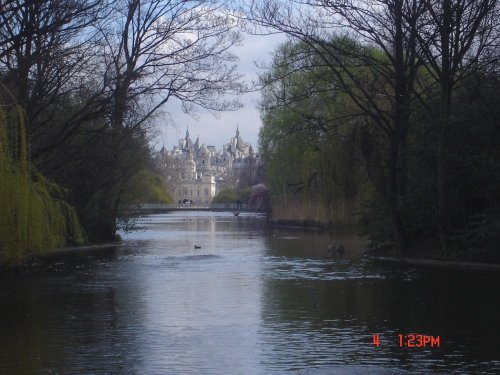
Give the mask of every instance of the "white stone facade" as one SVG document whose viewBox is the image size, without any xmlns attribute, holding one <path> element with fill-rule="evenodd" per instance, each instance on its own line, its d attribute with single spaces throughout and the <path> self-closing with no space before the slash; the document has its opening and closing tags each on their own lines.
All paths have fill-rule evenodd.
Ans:
<svg viewBox="0 0 500 375">
<path fill-rule="evenodd" d="M 210 204 L 213 198 L 222 189 L 228 187 L 235 188 L 239 184 L 242 174 L 246 167 L 256 166 L 258 162 L 258 155 L 254 154 L 252 147 L 249 143 L 244 142 L 240 136 L 238 127 L 235 136 L 231 138 L 228 143 L 224 145 L 222 151 L 218 150 L 213 146 L 200 145 L 199 136 L 193 144 L 187 129 L 185 138 L 179 140 L 178 146 L 173 147 L 172 151 L 167 151 L 163 146 L 157 156 L 158 164 L 164 175 L 169 192 L 176 203 L 181 204 L 205 205 Z"/>
</svg>

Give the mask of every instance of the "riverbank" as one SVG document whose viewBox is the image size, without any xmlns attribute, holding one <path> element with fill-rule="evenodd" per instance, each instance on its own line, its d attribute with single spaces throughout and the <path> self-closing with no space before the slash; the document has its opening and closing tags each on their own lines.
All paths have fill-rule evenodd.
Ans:
<svg viewBox="0 0 500 375">
<path fill-rule="evenodd" d="M 363 255 L 362 259 L 373 261 L 424 266 L 441 267 L 446 267 L 483 270 L 493 270 L 500 271 L 500 262 L 488 262 L 480 259 L 476 259 L 469 257 L 465 257 L 461 258 L 456 255 L 447 257 L 426 255 L 421 253 L 406 254 L 398 254 L 391 248 L 386 248 L 381 250 L 369 250 Z"/>
<path fill-rule="evenodd" d="M 325 231 L 328 227 L 324 224 L 318 221 L 311 219 L 302 220 L 290 219 L 277 219 L 269 218 L 268 222 L 272 227 L 290 229 L 303 229 L 319 231 Z"/>
<path fill-rule="evenodd" d="M 84 251 L 98 250 L 106 248 L 113 248 L 122 245 L 122 244 L 121 240 L 120 242 L 115 242 L 99 244 L 88 245 L 78 246 L 71 246 L 59 249 L 54 250 L 44 255 L 48 256 L 60 254 L 61 254 L 69 252 Z"/>
<path fill-rule="evenodd" d="M 432 259 L 424 259 L 412 258 L 396 257 L 374 256 L 366 256 L 363 258 L 375 261 L 397 263 L 423 266 L 444 267 L 462 268 L 471 269 L 478 269 L 493 270 L 500 271 L 500 264 L 493 264 L 478 262 L 456 261 L 451 261 Z"/>
<path fill-rule="evenodd" d="M 478 249 L 471 251 L 456 251 L 445 256 L 439 253 L 439 244 L 437 240 L 429 240 L 414 246 L 410 251 L 401 254 L 396 251 L 393 244 L 385 244 L 372 248 L 367 248 L 362 258 L 377 261 L 427 266 L 450 267 L 456 267 L 472 269 L 481 269 L 500 270 L 500 256 L 499 252 L 492 248 Z M 333 228 L 318 221 L 310 219 L 305 220 L 287 219 L 276 219 L 270 218 L 269 223 L 272 228 L 310 230 L 320 232 L 329 231 L 334 233 Z M 347 228 L 336 228 L 335 232 L 340 231 L 345 231 Z"/>
<path fill-rule="evenodd" d="M 500 270 L 500 256 L 499 251 L 491 247 L 466 251 L 464 250 L 451 252 L 450 254 L 445 255 L 439 252 L 439 243 L 437 239 L 430 239 L 413 246 L 409 251 L 402 253 L 397 252 L 392 244 L 384 244 L 367 250 L 362 258 L 377 261 L 440 267 L 456 267 L 472 269 L 481 269 Z"/>
<path fill-rule="evenodd" d="M 87 245 L 77 246 L 70 246 L 58 249 L 52 250 L 42 253 L 35 254 L 31 254 L 27 256 L 18 262 L 6 263 L 0 263 L 0 273 L 10 269 L 22 268 L 36 263 L 45 260 L 49 260 L 54 258 L 58 258 L 67 254 L 69 255 L 77 253 L 89 252 L 106 249 L 113 249 L 121 245 L 123 243 L 121 242 L 116 242 L 108 243 Z"/>
<path fill-rule="evenodd" d="M 354 232 L 353 225 L 343 225 L 339 224 L 334 227 L 331 223 L 326 223 L 322 221 L 311 219 L 284 219 L 280 218 L 278 219 L 270 217 L 268 220 L 269 225 L 276 228 L 309 230 L 323 232 L 323 231 L 335 233 L 340 232 L 345 232 L 349 233 Z"/>
</svg>

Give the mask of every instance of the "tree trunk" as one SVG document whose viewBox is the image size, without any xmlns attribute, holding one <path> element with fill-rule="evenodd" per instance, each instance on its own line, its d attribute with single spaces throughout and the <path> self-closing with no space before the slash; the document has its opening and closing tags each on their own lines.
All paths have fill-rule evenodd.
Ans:
<svg viewBox="0 0 500 375">
<path fill-rule="evenodd" d="M 391 138 L 390 151 L 387 178 L 387 201 L 392 225 L 396 241 L 397 241 L 397 247 L 399 251 L 404 251 L 408 249 L 408 239 L 406 231 L 404 227 L 399 208 L 398 191 L 398 169 L 399 147 L 398 134 L 393 134 Z"/>
<path fill-rule="evenodd" d="M 452 9 L 450 0 L 444 0 L 443 5 L 443 16 L 441 32 L 441 46 L 442 60 L 441 64 L 442 68 L 440 77 L 441 103 L 440 119 L 438 137 L 437 174 L 438 214 L 438 227 L 441 249 L 444 254 L 449 253 L 450 215 L 449 190 L 448 187 L 448 159 L 447 140 L 448 136 L 452 86 L 450 39 L 452 20 Z"/>
<path fill-rule="evenodd" d="M 403 31 L 403 1 L 396 1 L 394 5 L 394 21 L 395 25 L 394 44 L 394 86 L 395 90 L 394 105 L 394 128 L 390 138 L 390 143 L 387 178 L 387 198 L 393 229 L 397 242 L 399 251 L 404 251 L 408 249 L 408 237 L 402 221 L 400 210 L 399 189 L 399 162 L 401 147 L 404 143 L 406 136 L 407 125 L 409 120 L 407 102 L 407 84 L 405 74 L 405 60 L 403 48 L 404 44 Z"/>
<path fill-rule="evenodd" d="M 448 253 L 450 249 L 449 236 L 451 232 L 451 210 L 449 181 L 449 158 L 448 151 L 449 115 L 451 89 L 449 85 L 443 84 L 442 89 L 442 97 L 441 120 L 439 132 L 437 163 L 437 177 L 438 209 L 438 227 L 441 250 L 444 254 Z"/>
</svg>

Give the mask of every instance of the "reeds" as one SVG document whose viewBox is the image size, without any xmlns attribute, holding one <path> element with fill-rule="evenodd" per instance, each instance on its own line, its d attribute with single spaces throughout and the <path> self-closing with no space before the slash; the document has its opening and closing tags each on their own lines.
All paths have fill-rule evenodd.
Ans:
<svg viewBox="0 0 500 375">
<path fill-rule="evenodd" d="M 319 199 L 305 198 L 303 196 L 297 195 L 298 196 L 283 198 L 277 198 L 272 200 L 272 219 L 278 220 L 314 221 L 328 227 L 347 227 L 356 225 L 359 219 L 352 204 L 338 202 L 335 207 L 330 204 L 326 204 Z"/>
</svg>

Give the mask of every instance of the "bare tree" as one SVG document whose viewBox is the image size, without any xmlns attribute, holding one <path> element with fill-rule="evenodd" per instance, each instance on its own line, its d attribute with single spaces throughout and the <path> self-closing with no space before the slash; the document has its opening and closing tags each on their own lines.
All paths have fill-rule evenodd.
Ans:
<svg viewBox="0 0 500 375">
<path fill-rule="evenodd" d="M 235 71 L 236 58 L 228 50 L 240 41 L 236 20 L 227 12 L 223 1 L 203 0 L 121 0 L 114 3 L 110 17 L 99 23 L 98 28 L 103 39 L 102 50 L 102 60 L 105 67 L 109 108 L 107 120 L 109 137 L 126 140 L 142 136 L 145 128 L 159 109 L 173 99 L 179 100 L 187 113 L 199 106 L 214 112 L 239 108 L 237 100 L 224 100 L 224 94 L 238 94 L 242 88 L 239 75 Z M 135 171 L 131 167 L 128 175 L 120 179 L 121 183 L 113 185 L 106 194 L 106 204 L 111 212 L 118 212 L 122 188 Z M 108 150 L 109 156 L 124 159 L 124 145 L 117 141 Z"/>
<path fill-rule="evenodd" d="M 162 106 L 174 98 L 181 100 L 184 110 L 189 111 L 197 106 L 216 111 L 236 109 L 240 105 L 234 100 L 228 101 L 222 100 L 225 94 L 238 94 L 242 88 L 239 78 L 235 71 L 236 57 L 229 52 L 229 48 L 241 40 L 236 28 L 236 20 L 226 11 L 224 2 L 208 0 L 185 1 L 179 0 L 166 1 L 162 0 L 122 0 L 115 3 L 114 16 L 99 26 L 106 41 L 103 50 L 106 64 L 114 76 L 109 87 L 112 93 L 113 99 L 110 123 L 115 128 L 139 126 Z M 134 105 L 140 105 L 142 115 L 133 119 L 127 116 Z"/>
<path fill-rule="evenodd" d="M 333 89 L 348 95 L 361 114 L 366 117 L 386 140 L 388 146 L 385 155 L 386 174 L 384 191 L 396 239 L 400 249 L 408 249 L 408 240 L 401 214 L 401 197 L 404 193 L 405 153 L 406 138 L 409 126 L 411 104 L 417 99 L 417 73 L 420 62 L 416 51 L 419 19 L 424 8 L 419 0 L 380 0 L 376 1 L 354 0 L 337 1 L 325 0 L 296 0 L 287 2 L 271 0 L 262 2 L 254 1 L 246 6 L 247 17 L 252 23 L 285 33 L 308 47 L 310 52 L 320 57 L 318 66 L 328 68 L 334 80 L 332 84 Z M 290 57 L 301 59 L 300 55 Z"/>
<path fill-rule="evenodd" d="M 197 106 L 213 111 L 230 110 L 240 107 L 236 100 L 225 100 L 224 94 L 236 94 L 243 88 L 235 68 L 236 57 L 229 52 L 230 47 L 238 43 L 237 20 L 229 14 L 224 1 L 210 0 L 6 0 L 0 6 L 0 79 L 24 109 L 29 124 L 32 156 L 40 170 L 75 192 L 73 198 L 86 222 L 93 225 L 102 240 L 113 236 L 120 197 L 128 179 L 141 167 L 147 154 L 147 138 L 154 114 L 172 99 L 180 100 L 186 112 L 193 111 Z"/>
<path fill-rule="evenodd" d="M 92 69 L 93 52 L 95 34 L 91 29 L 101 14 L 105 14 L 105 0 L 85 0 L 65 1 L 47 0 L 43 1 L 31 0 L 9 0 L 2 3 L 0 14 L 0 76 L 3 84 L 15 101 L 23 107 L 29 126 L 33 158 L 50 149 L 76 131 L 81 123 L 95 115 L 95 101 L 84 97 L 81 91 L 85 84 L 89 84 L 89 73 Z M 67 114 L 62 115 L 61 107 L 66 107 Z M 99 94 L 94 93 L 90 98 L 95 99 Z M 59 127 L 54 124 L 65 123 Z M 82 104 L 84 98 L 87 103 Z"/>
<path fill-rule="evenodd" d="M 442 250 L 446 252 L 449 248 L 449 236 L 453 229 L 452 219 L 453 215 L 451 187 L 449 182 L 450 168 L 449 163 L 450 132 L 453 126 L 453 122 L 451 118 L 454 89 L 476 72 L 481 71 L 486 71 L 497 66 L 500 56 L 499 50 L 500 34 L 500 22 L 499 3 L 495 0 L 427 0 L 422 2 L 425 8 L 420 22 L 422 23 L 421 33 L 417 34 L 419 50 L 426 62 L 425 67 L 428 72 L 439 85 L 440 90 L 439 109 L 440 119 L 438 125 L 438 150 L 437 165 L 439 231 Z"/>
</svg>

